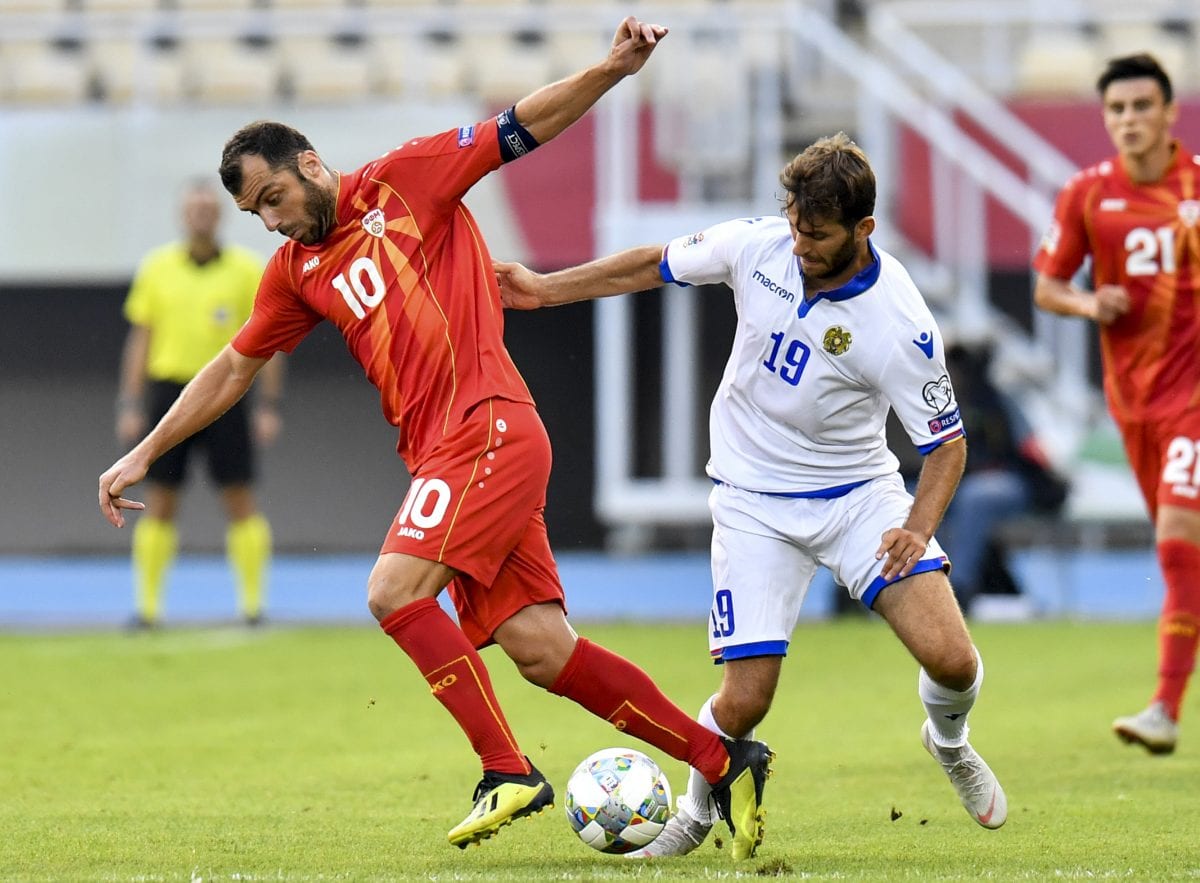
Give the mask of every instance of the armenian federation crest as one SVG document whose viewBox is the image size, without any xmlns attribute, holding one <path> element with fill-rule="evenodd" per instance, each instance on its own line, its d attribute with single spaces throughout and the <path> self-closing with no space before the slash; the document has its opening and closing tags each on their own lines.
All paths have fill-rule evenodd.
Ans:
<svg viewBox="0 0 1200 883">
<path fill-rule="evenodd" d="M 843 327 L 834 325 L 825 331 L 823 339 L 823 347 L 826 352 L 834 356 L 839 356 L 843 354 L 850 348 L 852 341 L 852 333 Z"/>
</svg>

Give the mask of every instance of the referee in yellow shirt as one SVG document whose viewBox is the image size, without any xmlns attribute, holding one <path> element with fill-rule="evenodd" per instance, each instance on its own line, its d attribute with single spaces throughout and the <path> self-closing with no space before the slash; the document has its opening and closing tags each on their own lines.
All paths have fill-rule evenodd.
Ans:
<svg viewBox="0 0 1200 883">
<path fill-rule="evenodd" d="M 138 441 L 163 416 L 186 383 L 227 344 L 249 316 L 262 272 L 262 261 L 249 250 L 221 243 L 217 237 L 222 201 L 214 185 L 197 180 L 186 187 L 182 202 L 183 240 L 156 248 L 142 260 L 123 308 L 131 325 L 122 356 L 117 412 L 117 437 L 126 447 Z M 246 398 L 202 432 L 176 446 L 153 464 L 147 477 L 146 510 L 133 529 L 132 553 L 135 576 L 136 627 L 153 627 L 161 621 L 163 586 L 178 549 L 177 513 L 179 493 L 185 481 L 190 455 L 197 446 L 204 450 L 210 477 L 219 487 L 228 522 L 225 547 L 238 589 L 240 614 L 248 624 L 260 624 L 272 544 L 269 524 L 258 508 L 252 486 L 255 475 L 254 442 L 270 444 L 281 428 L 277 407 L 282 390 L 282 358 L 275 358 L 264 368 L 252 415 Z"/>
</svg>

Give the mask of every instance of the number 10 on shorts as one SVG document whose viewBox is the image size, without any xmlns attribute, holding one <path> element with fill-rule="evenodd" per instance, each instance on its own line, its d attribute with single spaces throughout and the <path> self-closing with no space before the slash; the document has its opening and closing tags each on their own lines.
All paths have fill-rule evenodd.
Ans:
<svg viewBox="0 0 1200 883">
<path fill-rule="evenodd" d="M 435 527 L 443 520 L 451 499 L 451 491 L 447 483 L 440 479 L 417 478 L 413 480 L 396 520 L 400 528 L 398 535 L 403 536 L 411 536 L 417 539 L 424 539 L 424 529 Z"/>
</svg>

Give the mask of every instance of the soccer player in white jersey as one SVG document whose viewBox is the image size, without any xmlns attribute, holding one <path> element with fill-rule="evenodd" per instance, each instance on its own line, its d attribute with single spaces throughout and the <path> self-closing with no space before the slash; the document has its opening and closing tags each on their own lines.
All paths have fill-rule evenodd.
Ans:
<svg viewBox="0 0 1200 883">
<path fill-rule="evenodd" d="M 948 560 L 933 535 L 965 469 L 966 444 L 937 324 L 909 276 L 897 259 L 873 246 L 875 179 L 866 155 L 841 132 L 815 142 L 784 167 L 785 217 L 738 219 L 659 245 L 638 247 L 566 270 L 539 275 L 516 263 L 495 263 L 503 300 L 510 308 L 529 309 L 679 284 L 724 283 L 732 288 L 738 319 L 732 351 L 710 411 L 713 604 L 709 623 L 711 654 L 723 666 L 720 689 L 700 710 L 699 722 L 727 738 L 750 738 L 770 706 L 804 596 L 818 566 L 826 565 L 855 598 L 884 618 L 920 666 L 918 692 L 926 713 L 920 741 L 943 768 L 972 819 L 986 828 L 1000 828 L 1007 816 L 1007 799 L 993 772 L 968 742 L 967 719 L 983 680 L 983 666 L 948 581 Z M 713 823 L 707 785 L 694 771 L 674 817 L 655 842 L 632 856 L 684 855 L 702 843 Z M 914 496 L 907 493 L 885 439 L 885 421 L 892 408 L 925 460 Z"/>
</svg>

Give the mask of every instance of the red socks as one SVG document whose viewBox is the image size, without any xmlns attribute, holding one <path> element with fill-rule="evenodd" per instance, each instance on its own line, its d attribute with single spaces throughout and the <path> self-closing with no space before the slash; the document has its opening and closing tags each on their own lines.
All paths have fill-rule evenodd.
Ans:
<svg viewBox="0 0 1200 883">
<path fill-rule="evenodd" d="M 379 625 L 408 654 L 431 687 L 431 692 L 449 711 L 467 735 L 485 770 L 528 775 L 530 768 L 503 716 L 482 660 L 462 632 L 432 598 L 411 603 L 383 619 Z M 621 730 L 652 745 L 699 770 L 711 784 L 719 780 L 728 768 L 728 754 L 716 735 L 685 714 L 662 693 L 645 672 L 627 660 L 580 637 L 569 660 L 548 691 L 569 698 Z"/>
<path fill-rule="evenodd" d="M 618 729 L 644 741 L 699 770 L 710 783 L 716 783 L 724 774 L 728 765 L 728 754 L 717 735 L 690 718 L 664 695 L 645 672 L 631 662 L 583 638 L 579 638 L 571 656 L 549 691 L 570 699 L 600 718 L 607 720 Z"/>
<path fill-rule="evenodd" d="M 496 698 L 482 659 L 463 633 L 440 607 L 435 598 L 412 602 L 380 621 L 380 626 L 413 661 L 430 686 L 432 693 L 448 710 L 468 737 L 472 746 L 481 759 L 483 769 L 504 773 L 529 774 L 530 767 L 511 732 Z"/>
<path fill-rule="evenodd" d="M 1170 539 L 1159 543 L 1157 549 L 1166 587 L 1165 597 L 1159 624 L 1159 681 L 1154 700 L 1162 702 L 1171 718 L 1178 721 L 1182 700 L 1189 677 L 1194 668 L 1200 629 L 1200 547 L 1182 540 Z"/>
</svg>

